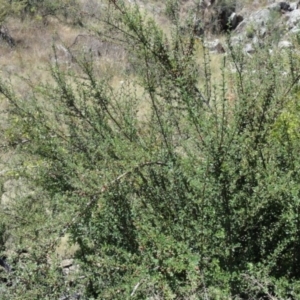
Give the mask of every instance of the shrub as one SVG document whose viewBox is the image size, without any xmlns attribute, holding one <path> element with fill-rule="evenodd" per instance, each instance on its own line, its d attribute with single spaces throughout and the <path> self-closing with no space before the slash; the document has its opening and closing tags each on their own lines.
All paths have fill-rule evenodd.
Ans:
<svg viewBox="0 0 300 300">
<path fill-rule="evenodd" d="M 205 49 L 203 65 L 197 65 L 194 35 L 183 38 L 176 26 L 171 38 L 167 38 L 155 22 L 140 12 L 138 6 L 129 6 L 122 2 L 109 1 L 106 13 L 106 25 L 115 38 L 124 41 L 130 54 L 137 78 L 123 84 L 119 91 L 111 87 L 109 79 L 99 79 L 90 60 L 78 61 L 82 72 L 81 76 L 63 72 L 56 64 L 51 70 L 54 82 L 33 87 L 32 94 L 25 100 L 4 83 L 0 85 L 0 93 L 11 102 L 10 112 L 18 131 L 9 128 L 8 132 L 19 133 L 12 144 L 19 155 L 19 175 L 34 192 L 21 197 L 11 208 L 13 219 L 2 216 L 8 231 L 29 252 L 27 261 L 16 256 L 13 288 L 7 290 L 7 296 L 16 297 L 22 294 L 23 299 L 52 299 L 71 289 L 82 292 L 84 299 L 146 299 L 152 297 L 163 299 L 215 299 L 275 297 L 285 299 L 299 292 L 299 177 L 299 141 L 283 134 L 282 116 L 297 91 L 299 60 L 295 56 L 288 65 L 281 52 L 270 54 L 266 46 L 251 58 L 229 44 L 229 56 L 224 58 L 221 68 L 222 80 L 216 83 L 211 75 L 209 60 Z M 71 285 L 66 285 L 58 266 L 48 261 L 61 236 L 67 233 L 78 246 L 76 256 L 80 268 Z M 148 109 L 141 115 L 139 110 L 146 102 Z M 282 70 L 287 70 L 287 76 L 282 76 Z"/>
<path fill-rule="evenodd" d="M 26 16 L 35 16 L 38 18 L 45 18 L 48 16 L 63 17 L 67 18 L 71 17 L 72 20 L 74 18 L 75 12 L 78 8 L 78 2 L 75 0 L 18 0 L 13 0 L 12 3 L 14 5 L 22 5 L 22 16 L 23 20 Z"/>
</svg>

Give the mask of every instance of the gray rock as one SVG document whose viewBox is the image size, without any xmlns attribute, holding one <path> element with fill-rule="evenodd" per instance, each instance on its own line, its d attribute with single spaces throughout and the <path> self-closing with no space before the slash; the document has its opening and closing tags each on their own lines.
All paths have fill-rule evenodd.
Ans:
<svg viewBox="0 0 300 300">
<path fill-rule="evenodd" d="M 73 259 L 66 259 L 62 260 L 62 261 L 60 265 L 62 268 L 69 268 L 73 265 L 74 261 Z"/>
<path fill-rule="evenodd" d="M 259 36 L 263 38 L 264 37 L 266 36 L 268 31 L 266 27 L 261 27 L 259 31 Z"/>
<path fill-rule="evenodd" d="M 235 30 L 235 33 L 242 33 L 245 29 L 248 23 L 248 22 L 247 20 L 243 20 L 237 27 Z"/>
<path fill-rule="evenodd" d="M 277 2 L 272 4 L 268 6 L 268 9 L 285 12 L 289 12 L 293 10 L 293 9 L 290 5 L 290 3 L 282 1 L 281 2 Z"/>
<path fill-rule="evenodd" d="M 66 276 L 72 275 L 73 274 L 79 271 L 79 265 L 75 264 L 73 259 L 66 259 L 62 260 L 60 265 L 62 269 L 63 274 Z"/>
<path fill-rule="evenodd" d="M 299 34 L 300 32 L 300 28 L 297 26 L 293 27 L 290 31 L 290 33 L 295 34 Z"/>
<path fill-rule="evenodd" d="M 224 47 L 223 46 L 219 40 L 217 39 L 213 41 L 206 42 L 205 45 L 210 52 L 219 53 L 225 53 Z"/>
<path fill-rule="evenodd" d="M 278 11 L 279 12 L 280 11 L 280 7 L 279 3 L 273 3 L 266 8 L 269 9 L 273 11 Z"/>
<path fill-rule="evenodd" d="M 290 42 L 285 40 L 281 41 L 278 43 L 278 48 L 281 49 L 287 49 L 292 47 L 294 45 Z"/>
<path fill-rule="evenodd" d="M 237 36 L 232 36 L 230 39 L 230 41 L 231 45 L 236 46 L 242 45 L 244 43 L 245 39 L 243 35 L 235 35 Z"/>
<path fill-rule="evenodd" d="M 81 298 L 81 294 L 79 293 L 74 293 L 71 295 L 72 294 L 66 295 L 66 294 L 60 297 L 59 300 L 80 300 Z"/>
<path fill-rule="evenodd" d="M 97 36 L 79 34 L 75 39 L 71 46 L 68 47 L 69 52 L 74 56 L 86 55 L 96 58 L 104 58 L 104 59 L 108 58 L 117 61 L 123 60 L 125 54 L 123 48 L 119 44 L 99 39 Z"/>
<path fill-rule="evenodd" d="M 271 10 L 267 8 L 260 10 L 259 11 L 254 13 L 250 15 L 249 20 L 248 22 L 253 24 L 255 27 L 264 26 L 266 25 L 269 20 L 271 16 Z"/>
<path fill-rule="evenodd" d="M 252 39 L 256 37 L 263 38 L 267 36 L 270 30 L 271 35 L 274 28 L 275 28 L 281 36 L 285 35 L 287 32 L 298 33 L 300 26 L 300 12 L 299 5 L 300 1 L 296 2 L 290 3 L 286 1 L 270 0 L 269 2 L 270 4 L 265 8 L 252 13 L 239 24 L 235 30 L 235 34 L 243 35 L 248 38 Z M 272 21 L 272 29 L 269 28 L 268 23 Z M 274 15 L 274 11 L 278 11 L 278 14 Z M 234 22 L 234 16 L 232 16 L 233 20 Z"/>
<path fill-rule="evenodd" d="M 298 2 L 294 2 L 290 3 L 290 6 L 292 10 L 298 9 L 299 7 L 299 0 Z"/>
<path fill-rule="evenodd" d="M 288 29 L 292 29 L 293 28 L 300 23 L 300 11 L 299 9 L 295 9 L 297 10 L 294 10 L 288 14 L 287 15 L 288 20 L 287 20 L 286 24 L 288 28 Z"/>
<path fill-rule="evenodd" d="M 253 40 L 252 38 L 252 44 L 255 45 L 259 45 L 260 44 L 260 40 L 257 36 L 254 36 Z"/>
<path fill-rule="evenodd" d="M 293 10 L 290 5 L 290 3 L 286 2 L 282 2 L 284 1 L 280 2 L 279 1 L 279 6 L 282 11 L 291 11 Z"/>
<path fill-rule="evenodd" d="M 255 48 L 253 47 L 252 43 L 247 43 L 244 47 L 244 52 L 249 53 L 247 54 L 251 54 L 255 52 Z"/>
<path fill-rule="evenodd" d="M 258 34 L 261 38 L 262 37 L 267 33 L 266 25 L 270 19 L 271 15 L 271 10 L 267 8 L 266 8 L 253 13 L 246 19 L 243 20 L 237 27 L 235 31 L 235 33 L 243 34 L 249 38 L 253 38 L 253 37 Z"/>
<path fill-rule="evenodd" d="M 235 12 L 231 14 L 229 18 L 229 21 L 231 29 L 232 30 L 236 29 L 239 24 L 243 21 L 243 17 L 242 16 L 237 14 Z"/>
<path fill-rule="evenodd" d="M 233 29 L 232 28 L 230 20 L 230 16 L 235 12 L 236 8 L 236 3 L 233 1 L 222 3 L 225 5 L 220 5 L 219 1 L 202 1 L 201 8 L 203 13 L 202 18 L 205 32 L 209 32 L 215 34 L 228 31 Z"/>
</svg>

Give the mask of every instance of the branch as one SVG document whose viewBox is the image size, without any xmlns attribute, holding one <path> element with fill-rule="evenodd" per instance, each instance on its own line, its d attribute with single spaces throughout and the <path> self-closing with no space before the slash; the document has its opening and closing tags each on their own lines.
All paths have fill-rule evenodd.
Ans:
<svg viewBox="0 0 300 300">
<path fill-rule="evenodd" d="M 144 279 L 143 279 L 137 283 L 134 288 L 131 294 L 130 295 L 131 297 L 134 296 L 135 293 L 139 286 L 143 283 Z"/>
<path fill-rule="evenodd" d="M 85 195 L 91 197 L 91 200 L 86 204 L 84 208 L 79 211 L 72 219 L 71 221 L 66 224 L 62 230 L 57 238 L 49 245 L 48 250 L 49 251 L 56 245 L 60 238 L 66 234 L 66 233 L 70 228 L 72 226 L 76 223 L 77 223 L 78 219 L 86 213 L 88 209 L 94 205 L 97 202 L 98 198 L 97 196 L 101 195 L 105 192 L 115 184 L 119 182 L 120 182 L 120 180 L 144 167 L 153 165 L 166 166 L 167 166 L 167 164 L 163 162 L 158 161 L 156 162 L 146 162 L 132 168 L 133 169 L 128 171 L 124 173 L 123 173 L 105 185 L 103 185 L 101 189 L 97 192 L 92 194 L 93 195 Z"/>
<path fill-rule="evenodd" d="M 241 276 L 245 278 L 245 279 L 250 281 L 255 285 L 257 285 L 260 289 L 264 291 L 269 299 L 273 300 L 277 300 L 277 298 L 272 296 L 268 291 L 267 287 L 262 285 L 258 280 L 252 277 L 247 274 L 241 274 Z"/>
</svg>

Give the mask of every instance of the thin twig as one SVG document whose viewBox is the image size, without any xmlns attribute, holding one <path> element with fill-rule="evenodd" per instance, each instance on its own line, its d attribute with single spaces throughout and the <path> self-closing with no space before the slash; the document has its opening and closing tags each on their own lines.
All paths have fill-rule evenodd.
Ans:
<svg viewBox="0 0 300 300">
<path fill-rule="evenodd" d="M 265 292 L 269 299 L 274 300 L 278 300 L 277 298 L 272 296 L 268 291 L 267 287 L 262 285 L 258 280 L 252 277 L 247 274 L 242 274 L 240 275 L 247 279 L 251 281 L 252 283 L 256 285 L 260 288 Z"/>
<path fill-rule="evenodd" d="M 143 283 L 144 279 L 143 279 L 139 281 L 135 286 L 130 296 L 132 297 L 135 293 L 139 286 Z"/>
</svg>

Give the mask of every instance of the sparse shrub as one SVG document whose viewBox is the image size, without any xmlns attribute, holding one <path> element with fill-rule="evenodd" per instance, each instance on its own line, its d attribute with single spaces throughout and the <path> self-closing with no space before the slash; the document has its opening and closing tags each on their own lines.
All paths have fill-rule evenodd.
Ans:
<svg viewBox="0 0 300 300">
<path fill-rule="evenodd" d="M 0 24 L 2 25 L 8 16 L 14 14 L 19 14 L 22 9 L 24 8 L 24 4 L 22 1 L 14 2 L 9 1 L 5 0 L 1 0 L 0 3 L 0 7 L 1 11 L 0 16 Z"/>
<path fill-rule="evenodd" d="M 166 0 L 165 14 L 174 22 L 178 21 L 179 15 L 180 4 L 179 1 L 175 0 L 168 0 L 167 2 Z"/>
<path fill-rule="evenodd" d="M 26 16 L 33 16 L 44 19 L 48 16 L 52 16 L 59 17 L 63 16 L 65 18 L 74 18 L 75 13 L 78 8 L 78 4 L 77 0 L 19 0 L 13 0 L 12 3 L 21 4 L 22 6 L 22 16 L 23 20 Z"/>
<path fill-rule="evenodd" d="M 255 35 L 255 28 L 253 24 L 249 24 L 246 28 L 245 33 L 246 31 L 246 37 L 252 39 Z"/>
</svg>

